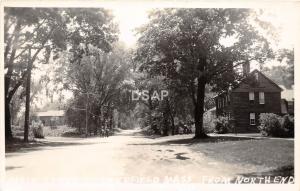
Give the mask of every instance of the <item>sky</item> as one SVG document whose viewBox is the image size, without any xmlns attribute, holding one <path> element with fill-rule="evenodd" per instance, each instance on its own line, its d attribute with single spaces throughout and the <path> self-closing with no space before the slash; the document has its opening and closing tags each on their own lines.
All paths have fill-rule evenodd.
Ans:
<svg viewBox="0 0 300 191">
<path fill-rule="evenodd" d="M 272 45 L 275 51 L 282 48 L 286 48 L 290 49 L 294 48 L 295 40 L 297 37 L 297 19 L 298 13 L 296 8 L 289 6 L 280 6 L 264 9 L 264 13 L 261 18 L 264 20 L 271 22 L 276 29 L 276 32 L 278 36 L 278 42 Z M 119 25 L 120 34 L 119 39 L 128 47 L 133 47 L 136 43 L 138 37 L 136 35 L 134 29 L 139 27 L 148 22 L 147 12 L 152 9 L 150 8 L 152 7 L 140 6 L 138 8 L 131 5 L 126 6 L 122 5 L 121 7 L 113 7 L 112 11 L 115 17 L 115 21 L 120 24 Z M 271 61 L 267 61 L 264 65 L 270 67 L 282 64 L 282 63 L 273 60 Z M 260 64 L 254 61 L 251 65 L 251 70 L 259 69 Z"/>
<path fill-rule="evenodd" d="M 120 41 L 123 41 L 126 45 L 130 47 L 134 45 L 136 43 L 137 39 L 134 29 L 141 26 L 146 23 L 147 23 L 148 17 L 147 18 L 147 13 L 150 9 L 151 8 L 144 7 L 140 7 L 137 9 L 136 7 L 128 6 L 124 6 L 120 7 L 117 7 L 112 9 L 113 13 L 115 17 L 115 21 L 119 24 L 120 35 L 119 37 Z"/>
<path fill-rule="evenodd" d="M 132 6 L 123 6 L 121 7 L 117 7 L 112 9 L 115 17 L 115 21 L 119 23 L 120 35 L 120 41 L 122 41 L 128 46 L 132 46 L 136 43 L 137 39 L 135 35 L 134 29 L 148 22 L 147 13 L 150 9 L 149 7 L 141 7 L 137 8 Z M 265 13 L 262 18 L 268 20 L 278 29 L 279 39 L 279 47 L 292 48 L 296 35 L 295 25 L 296 22 L 297 10 L 289 7 L 288 8 L 277 7 L 265 9 Z"/>
</svg>

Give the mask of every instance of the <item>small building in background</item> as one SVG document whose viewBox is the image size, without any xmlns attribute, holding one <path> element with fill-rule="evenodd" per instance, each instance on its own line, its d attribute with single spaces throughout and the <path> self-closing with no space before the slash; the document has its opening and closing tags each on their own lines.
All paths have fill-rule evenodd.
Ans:
<svg viewBox="0 0 300 191">
<path fill-rule="evenodd" d="M 58 126 L 65 125 L 65 119 L 64 110 L 47 110 L 49 111 L 37 112 L 33 117 L 33 121 L 35 118 L 39 118 L 42 122 L 44 126 Z"/>
<path fill-rule="evenodd" d="M 285 114 L 294 115 L 294 90 L 292 89 L 287 89 L 283 86 L 279 86 L 284 90 L 281 93 L 281 110 L 282 114 Z"/>
</svg>

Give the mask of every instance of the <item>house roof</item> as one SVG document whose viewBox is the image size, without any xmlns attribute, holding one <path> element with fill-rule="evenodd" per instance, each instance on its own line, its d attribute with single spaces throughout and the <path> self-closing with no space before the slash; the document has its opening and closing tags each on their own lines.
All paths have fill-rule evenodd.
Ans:
<svg viewBox="0 0 300 191">
<path fill-rule="evenodd" d="M 266 78 L 269 82 L 273 84 L 282 91 L 284 90 L 279 86 L 279 85 L 269 78 L 264 74 L 260 71 L 256 69 L 252 71 L 251 74 L 255 72 L 258 72 L 259 73 Z"/>
<path fill-rule="evenodd" d="M 38 112 L 37 111 L 36 116 L 42 117 L 49 116 L 53 117 L 52 116 L 54 117 L 57 116 L 59 117 L 60 116 L 64 116 L 64 110 L 49 110 L 47 111 L 42 112 Z"/>
<path fill-rule="evenodd" d="M 283 91 L 283 89 L 277 84 L 273 81 L 260 71 L 256 69 L 254 70 L 253 71 L 248 74 L 250 75 L 248 75 L 239 82 L 236 86 L 231 89 L 233 90 L 238 89 L 240 86 L 242 84 L 247 80 L 249 76 L 255 73 L 259 73 L 261 75 L 268 81 L 275 86 L 278 90 Z"/>
<path fill-rule="evenodd" d="M 250 75 L 255 73 L 256 72 L 260 73 L 260 74 L 272 84 L 276 87 L 281 91 L 284 91 L 284 89 L 282 88 L 277 84 L 273 81 L 260 71 L 256 69 L 249 73 Z M 248 78 L 246 77 L 242 79 L 236 86 L 232 88 L 232 90 L 237 89 L 240 85 L 241 84 Z M 217 95 L 212 98 L 214 99 L 222 95 L 222 94 L 226 94 L 227 92 L 228 91 L 223 91 L 221 92 Z"/>
</svg>

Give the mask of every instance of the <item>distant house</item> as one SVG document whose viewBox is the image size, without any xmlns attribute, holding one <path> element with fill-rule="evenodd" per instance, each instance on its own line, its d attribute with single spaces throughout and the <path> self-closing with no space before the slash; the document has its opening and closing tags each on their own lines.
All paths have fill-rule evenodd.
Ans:
<svg viewBox="0 0 300 191">
<path fill-rule="evenodd" d="M 64 125 L 65 123 L 65 121 L 64 110 L 48 110 L 50 111 L 38 112 L 36 113 L 34 117 L 35 118 L 39 118 L 45 126 L 55 126 Z"/>
<path fill-rule="evenodd" d="M 288 101 L 288 114 L 294 115 L 294 101 Z"/>
<path fill-rule="evenodd" d="M 283 86 L 280 87 L 283 89 L 283 90 L 281 94 L 281 108 L 282 114 L 287 114 L 294 115 L 294 90 L 292 89 L 287 89 Z"/>
<path fill-rule="evenodd" d="M 257 70 L 255 70 L 250 73 L 249 70 L 250 66 L 244 66 L 244 70 L 246 77 L 235 87 L 215 97 L 216 111 L 216 116 L 227 116 L 235 127 L 233 131 L 239 133 L 258 132 L 259 117 L 260 113 L 271 113 L 280 114 L 282 113 L 281 102 L 281 93 L 283 89 L 267 77 L 261 72 Z"/>
</svg>

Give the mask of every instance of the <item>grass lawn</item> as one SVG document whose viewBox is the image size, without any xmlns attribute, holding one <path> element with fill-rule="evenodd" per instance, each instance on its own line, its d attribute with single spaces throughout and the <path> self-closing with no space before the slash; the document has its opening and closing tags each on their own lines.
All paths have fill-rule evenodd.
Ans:
<svg viewBox="0 0 300 191">
<path fill-rule="evenodd" d="M 244 176 L 294 176 L 294 141 L 281 139 L 247 139 L 245 140 L 228 141 L 212 142 L 208 142 L 204 144 L 196 143 L 191 145 L 191 149 L 195 151 L 200 151 L 207 156 L 223 162 L 242 165 L 252 165 L 257 166 L 257 171 L 253 173 L 245 174 L 241 174 Z M 270 169 L 272 170 L 265 171 L 262 169 Z"/>
<path fill-rule="evenodd" d="M 35 140 L 31 137 L 30 137 L 28 142 L 24 142 L 22 137 L 14 137 L 14 138 L 5 142 L 5 152 L 14 152 L 19 150 L 23 148 L 30 148 L 38 146 L 42 145 L 41 144 L 40 142 Z"/>
<path fill-rule="evenodd" d="M 78 136 L 78 133 L 77 133 L 75 128 L 72 128 L 65 125 L 61 125 L 63 126 L 52 127 L 48 126 L 44 126 L 43 128 L 43 132 L 44 136 L 49 137 L 55 136 L 54 137 L 66 136 L 64 137 L 73 136 Z M 12 131 L 13 129 L 13 136 L 16 137 L 23 137 L 24 132 L 24 128 L 19 126 L 13 126 Z M 29 137 L 33 137 L 32 127 L 31 129 L 30 127 L 29 133 Z"/>
<path fill-rule="evenodd" d="M 161 137 L 156 139 L 158 142 L 154 144 L 167 145 L 173 144 L 178 145 L 186 145 L 195 152 L 199 152 L 203 153 L 207 156 L 224 162 L 236 164 L 247 164 L 260 166 L 264 166 L 268 168 L 276 168 L 286 166 L 294 166 L 294 140 L 276 139 L 270 139 L 266 138 L 256 139 L 244 137 L 226 136 L 216 136 L 210 137 L 206 139 L 192 139 L 190 135 L 185 135 L 181 136 L 176 135 L 176 136 Z"/>
<path fill-rule="evenodd" d="M 192 139 L 190 135 L 173 136 L 157 138 L 158 142 L 154 144 L 163 145 L 185 145 L 195 152 L 203 153 L 208 157 L 218 161 L 236 165 L 243 166 L 246 168 L 251 167 L 250 173 L 246 174 L 239 174 L 242 176 L 294 176 L 294 140 L 276 139 L 267 139 L 269 138 L 256 139 L 243 137 L 215 136 L 204 139 Z"/>
<path fill-rule="evenodd" d="M 251 140 L 230 141 L 226 141 L 217 143 L 199 144 L 193 144 L 192 149 L 198 150 L 199 149 L 206 154 L 212 157 L 217 158 L 226 162 L 235 163 L 239 163 L 259 165 L 263 165 L 269 167 L 273 167 L 291 165 L 294 163 L 294 141 L 273 139 L 249 139 Z"/>
<path fill-rule="evenodd" d="M 8 152 L 13 152 L 18 151 L 24 148 L 25 149 L 30 149 L 42 146 L 50 145 L 44 142 L 43 143 L 43 139 L 35 139 L 33 135 L 33 133 L 31 129 L 29 131 L 29 140 L 27 143 L 23 141 L 24 131 L 23 127 L 15 126 L 13 126 L 13 137 L 15 137 L 11 140 L 7 140 L 5 143 L 5 151 Z M 60 126 L 53 128 L 52 126 L 52 128 L 48 126 L 43 127 L 43 135 L 46 137 L 80 137 L 80 136 L 75 129 L 64 125 L 65 126 Z"/>
</svg>

